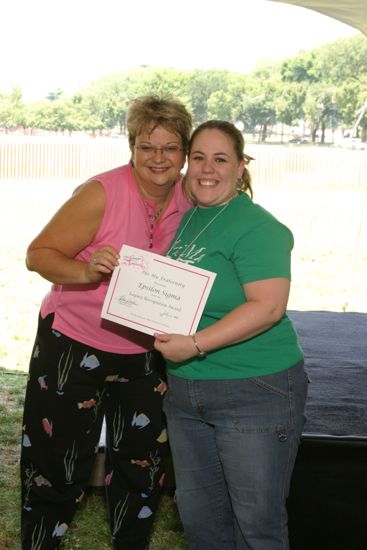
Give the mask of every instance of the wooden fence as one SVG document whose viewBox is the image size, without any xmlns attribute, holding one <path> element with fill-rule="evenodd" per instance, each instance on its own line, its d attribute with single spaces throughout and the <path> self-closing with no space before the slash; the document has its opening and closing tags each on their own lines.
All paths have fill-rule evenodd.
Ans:
<svg viewBox="0 0 367 550">
<path fill-rule="evenodd" d="M 127 139 L 100 138 L 77 141 L 73 139 L 53 138 L 18 138 L 5 136 L 0 139 L 0 180 L 68 180 L 83 181 L 94 175 L 127 162 L 130 156 Z M 298 186 L 314 186 L 359 188 L 367 186 L 367 151 L 345 150 L 329 147 L 263 145 L 249 144 L 246 151 L 257 159 L 251 162 L 250 169 L 255 185 Z"/>
<path fill-rule="evenodd" d="M 126 140 L 101 139 L 77 141 L 64 139 L 49 139 L 41 140 L 37 138 L 17 141 L 13 139 L 8 141 L 4 139 L 0 141 L 0 179 L 10 180 L 14 179 L 31 180 L 73 180 L 82 181 L 105 170 L 127 163 L 130 155 Z"/>
</svg>

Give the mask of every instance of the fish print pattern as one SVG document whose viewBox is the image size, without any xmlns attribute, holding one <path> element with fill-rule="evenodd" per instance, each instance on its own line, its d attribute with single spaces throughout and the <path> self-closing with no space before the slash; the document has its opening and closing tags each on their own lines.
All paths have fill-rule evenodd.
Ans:
<svg viewBox="0 0 367 550">
<path fill-rule="evenodd" d="M 93 370 L 99 367 L 100 363 L 98 359 L 95 354 L 88 355 L 88 351 L 84 356 L 79 366 L 88 370 Z"/>
<path fill-rule="evenodd" d="M 44 430 L 49 437 L 52 437 L 53 431 L 53 426 L 52 421 L 50 422 L 47 418 L 43 418 L 42 421 L 42 425 Z"/>
<path fill-rule="evenodd" d="M 150 419 L 143 413 L 137 414 L 137 412 L 135 412 L 132 420 L 131 425 L 134 426 L 139 427 L 137 428 L 142 429 L 145 427 L 150 423 Z"/>
<path fill-rule="evenodd" d="M 38 463 L 38 454 L 49 448 L 58 455 L 57 473 L 64 471 L 63 487 L 59 494 L 68 495 L 70 506 L 70 519 L 73 514 L 71 508 L 76 506 L 83 500 L 84 490 L 80 484 L 81 462 L 86 450 L 85 445 L 96 452 L 99 448 L 96 436 L 107 404 L 109 413 L 107 429 L 113 451 L 110 469 L 105 476 L 106 494 L 110 493 L 111 529 L 114 539 L 118 540 L 121 532 L 135 520 L 138 531 L 149 533 L 158 501 L 156 494 L 163 486 L 164 477 L 160 454 L 167 441 L 167 431 L 162 424 L 161 399 L 167 389 L 164 380 L 155 373 L 154 353 L 147 352 L 132 359 L 116 355 L 113 363 L 104 364 L 106 354 L 72 340 L 59 332 L 49 328 L 49 350 L 45 344 L 44 334 L 33 349 L 27 387 L 32 389 L 33 406 L 29 407 L 24 422 L 22 438 L 22 448 L 27 455 L 22 472 L 23 494 L 23 513 L 31 519 L 28 540 L 33 536 L 32 550 L 38 550 L 56 543 L 66 532 L 69 526 L 51 504 L 46 516 L 42 518 L 37 507 L 39 495 L 50 494 L 50 503 L 56 488 L 55 477 L 56 467 L 47 468 L 47 474 L 43 471 L 42 462 Z M 124 441 L 134 437 L 138 443 L 136 458 L 127 458 Z M 115 493 L 125 475 L 133 487 L 139 487 L 130 493 L 124 491 Z M 141 379 L 147 390 L 144 395 L 139 392 L 135 395 L 134 387 Z M 121 474 L 119 464 L 127 459 L 127 473 Z M 146 457 L 147 439 L 151 450 Z M 42 439 L 48 447 L 39 448 Z M 65 418 L 69 424 L 65 430 Z"/>
</svg>

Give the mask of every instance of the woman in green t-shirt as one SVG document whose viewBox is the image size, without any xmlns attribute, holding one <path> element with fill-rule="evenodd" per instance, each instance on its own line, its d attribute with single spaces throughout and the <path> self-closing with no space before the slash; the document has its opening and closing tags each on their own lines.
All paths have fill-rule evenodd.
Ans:
<svg viewBox="0 0 367 550">
<path fill-rule="evenodd" d="M 225 121 L 208 121 L 197 128 L 192 136 L 189 147 L 187 183 L 195 205 L 184 217 L 168 253 L 174 259 L 212 271 L 217 275 L 195 335 L 156 334 L 155 346 L 167 359 L 169 389 L 164 405 L 167 417 L 177 485 L 177 502 L 190 549 L 211 550 L 285 550 L 289 548 L 287 526 L 286 499 L 304 421 L 307 382 L 302 353 L 294 327 L 286 314 L 290 285 L 290 261 L 293 239 L 291 231 L 253 200 L 242 133 L 233 125 Z"/>
</svg>

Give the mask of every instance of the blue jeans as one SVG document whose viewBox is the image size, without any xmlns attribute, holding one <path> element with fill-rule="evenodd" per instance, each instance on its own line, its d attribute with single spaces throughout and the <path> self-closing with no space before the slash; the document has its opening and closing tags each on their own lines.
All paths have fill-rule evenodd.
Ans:
<svg viewBox="0 0 367 550">
<path fill-rule="evenodd" d="M 190 550 L 289 550 L 286 504 L 292 472 L 305 419 L 304 413 L 307 390 L 307 378 L 302 361 L 286 371 L 257 378 L 228 380 L 187 380 L 172 376 L 168 378 L 169 389 L 164 401 L 164 409 L 167 416 L 170 442 L 176 478 L 176 499 Z"/>
</svg>

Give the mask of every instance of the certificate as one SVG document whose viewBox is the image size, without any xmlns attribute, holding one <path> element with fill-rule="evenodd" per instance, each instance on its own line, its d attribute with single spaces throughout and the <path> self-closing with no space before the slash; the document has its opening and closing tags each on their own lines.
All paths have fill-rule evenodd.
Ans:
<svg viewBox="0 0 367 550">
<path fill-rule="evenodd" d="M 109 320 L 151 335 L 155 333 L 176 333 L 189 335 L 195 332 L 214 281 L 216 274 L 212 272 L 160 255 L 123 244 L 120 254 L 120 264 L 113 272 L 102 310 L 102 317 Z"/>
</svg>

